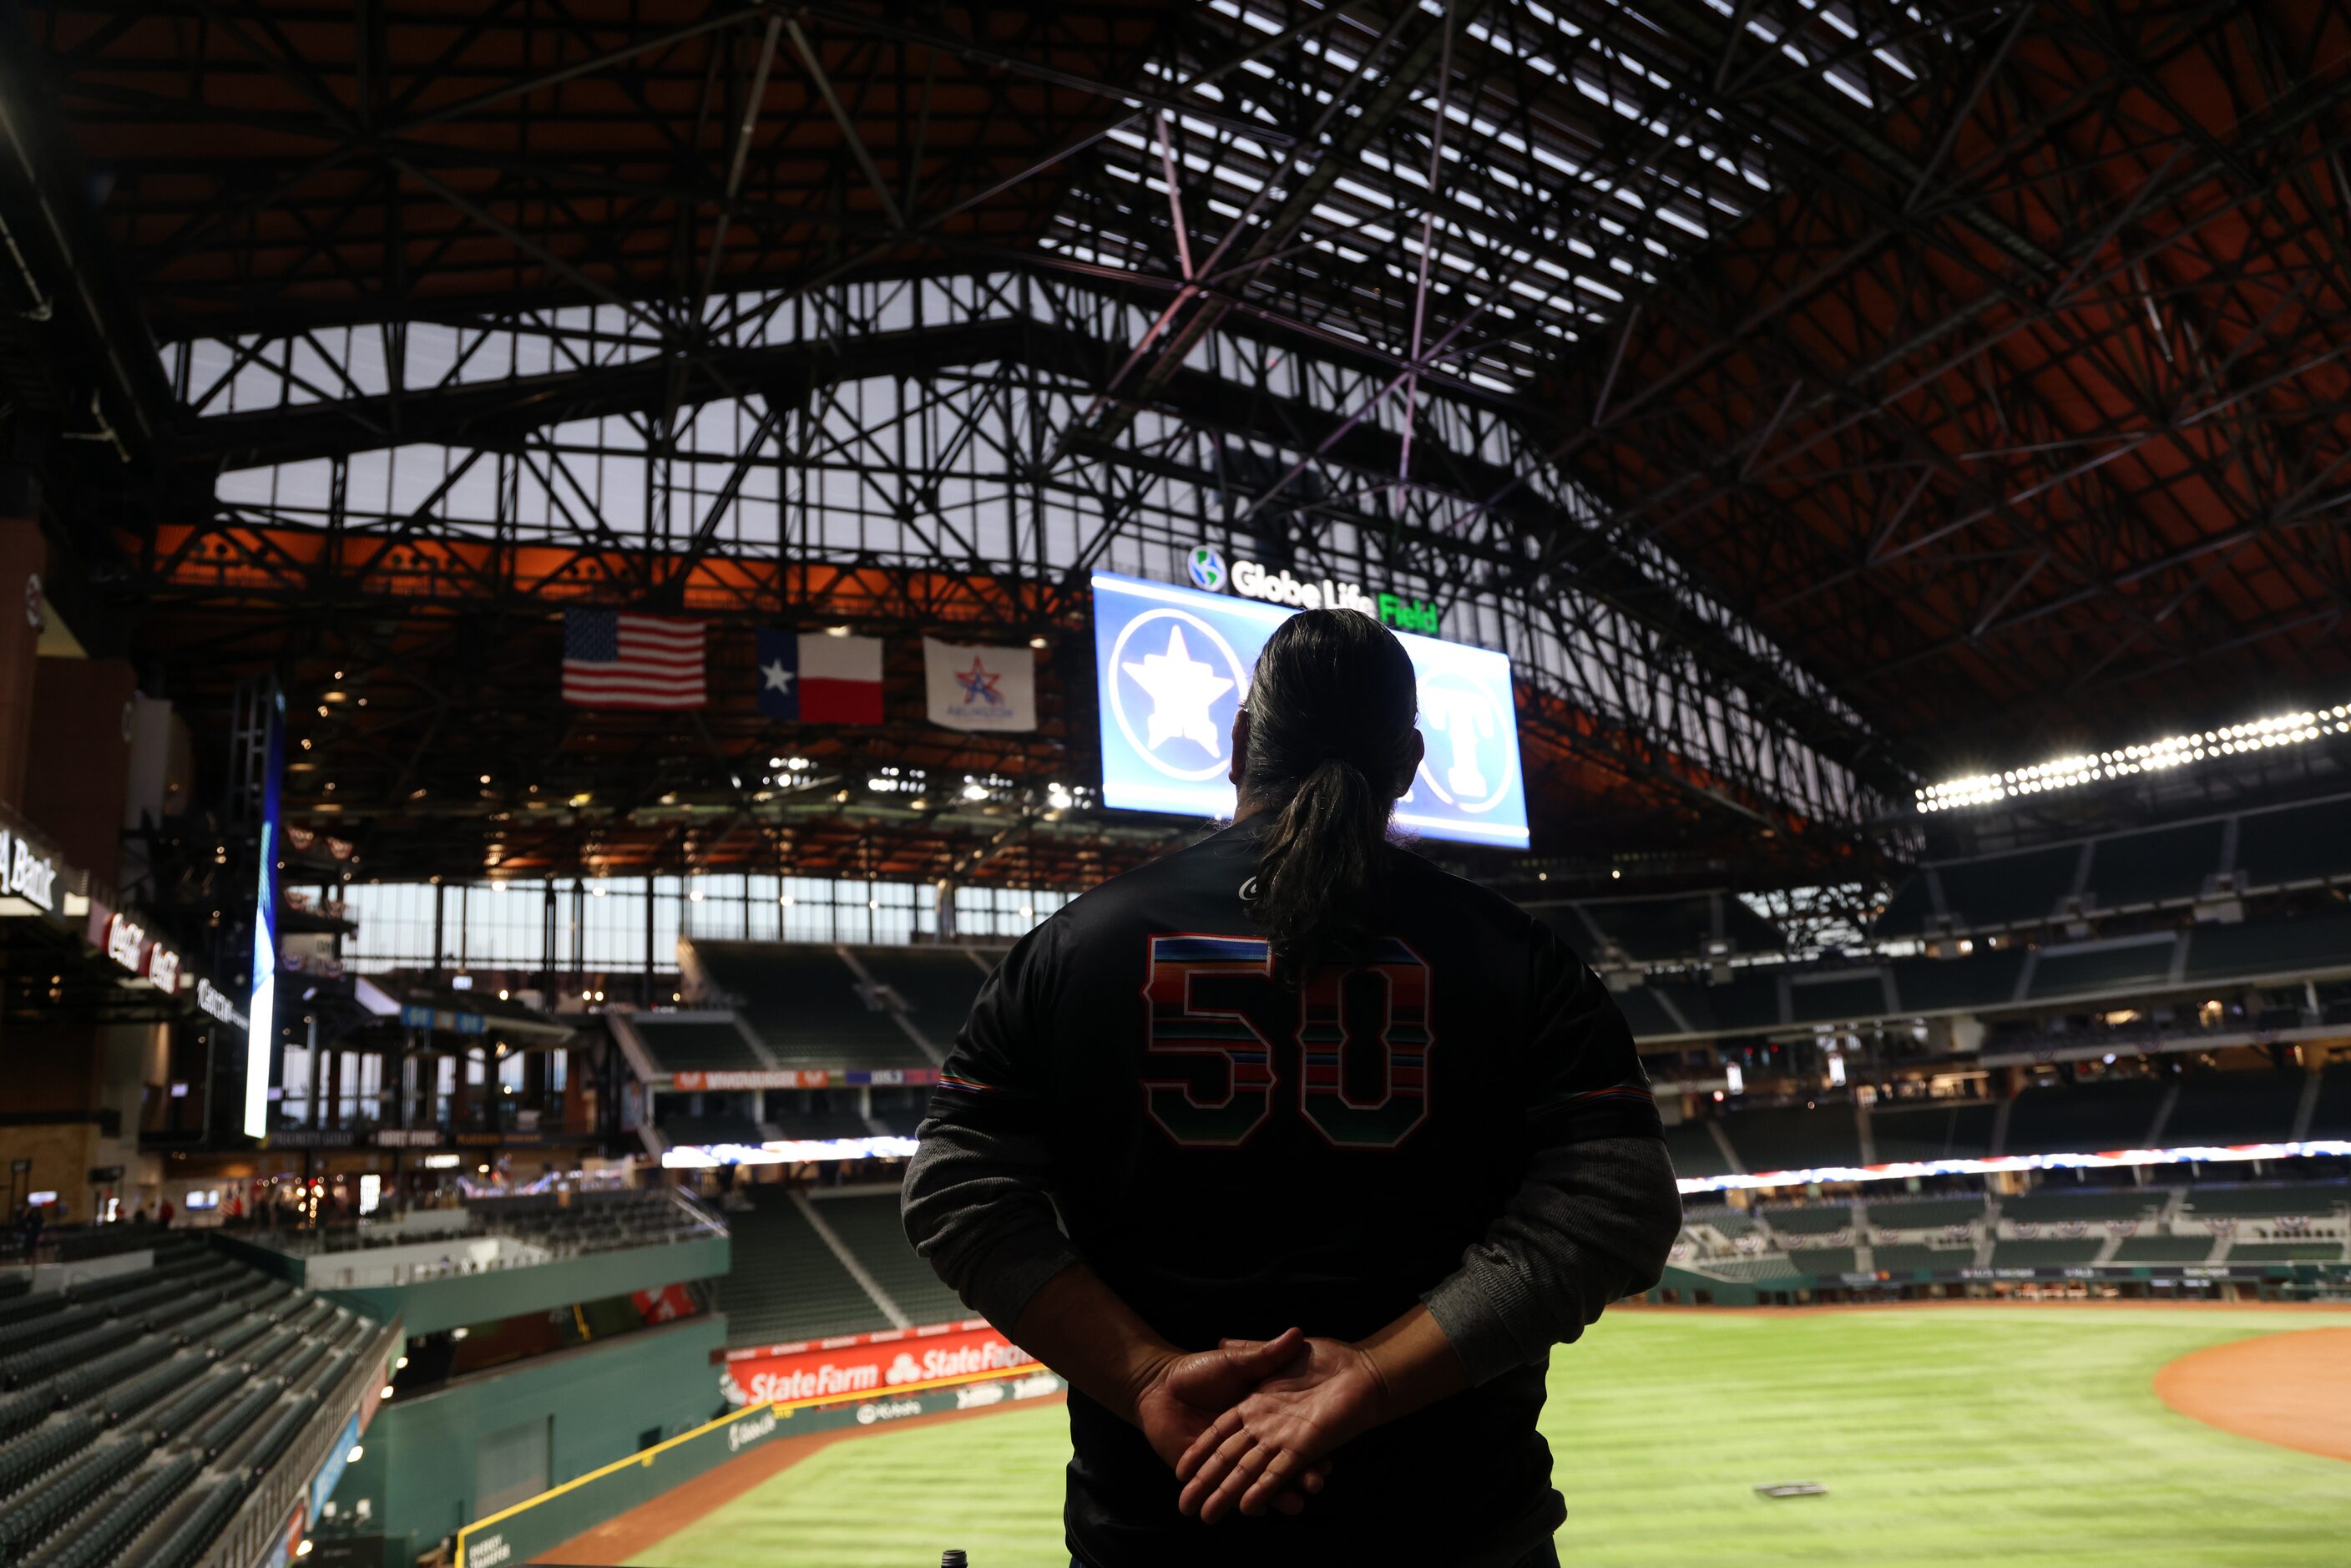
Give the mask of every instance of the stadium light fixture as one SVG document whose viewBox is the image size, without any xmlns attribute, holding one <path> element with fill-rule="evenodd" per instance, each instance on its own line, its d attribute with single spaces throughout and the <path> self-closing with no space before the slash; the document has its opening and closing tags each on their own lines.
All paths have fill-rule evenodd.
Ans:
<svg viewBox="0 0 2351 1568">
<path fill-rule="evenodd" d="M 2328 736 L 2351 735 L 2351 704 L 2277 716 L 2198 733 L 2177 735 L 2117 749 L 2058 758 L 2032 767 L 1962 777 L 1914 790 L 1914 805 L 1919 815 L 1972 806 L 2189 766 L 2212 758 L 2314 742 Z"/>
</svg>

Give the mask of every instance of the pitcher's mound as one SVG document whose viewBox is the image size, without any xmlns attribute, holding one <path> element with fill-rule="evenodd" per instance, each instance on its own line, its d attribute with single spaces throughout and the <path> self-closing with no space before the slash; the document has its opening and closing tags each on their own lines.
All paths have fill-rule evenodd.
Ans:
<svg viewBox="0 0 2351 1568">
<path fill-rule="evenodd" d="M 2155 1379 L 2155 1391 L 2173 1410 L 2241 1436 L 2338 1459 L 2351 1460 L 2351 1328 L 2325 1328 L 2262 1335 L 2191 1353 L 2164 1366 Z"/>
</svg>

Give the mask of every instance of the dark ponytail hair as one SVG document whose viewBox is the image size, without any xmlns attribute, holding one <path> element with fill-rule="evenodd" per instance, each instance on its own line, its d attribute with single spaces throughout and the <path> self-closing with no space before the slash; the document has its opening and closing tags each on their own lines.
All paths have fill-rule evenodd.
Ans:
<svg viewBox="0 0 2351 1568">
<path fill-rule="evenodd" d="M 1280 970 L 1295 977 L 1322 964 L 1357 956 L 1368 900 L 1381 878 L 1388 816 L 1416 765 L 1416 678 L 1407 653 L 1385 626 L 1353 610 L 1316 609 L 1299 612 L 1278 627 L 1261 649 L 1248 697 L 1249 727 L 1242 788 L 1266 819 L 1250 908 L 1270 941 Z"/>
</svg>

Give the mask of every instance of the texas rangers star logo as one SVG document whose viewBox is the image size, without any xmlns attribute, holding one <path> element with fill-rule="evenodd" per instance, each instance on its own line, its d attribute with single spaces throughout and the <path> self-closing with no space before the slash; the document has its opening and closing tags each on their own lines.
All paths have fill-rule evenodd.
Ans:
<svg viewBox="0 0 2351 1568">
<path fill-rule="evenodd" d="M 1136 757 L 1167 778 L 1194 782 L 1220 778 L 1229 766 L 1225 741 L 1247 685 L 1247 667 L 1229 642 L 1207 621 L 1186 611 L 1162 607 L 1139 615 L 1119 632 L 1107 660 L 1109 706 L 1113 718 Z"/>
<path fill-rule="evenodd" d="M 1001 674 L 987 672 L 978 655 L 975 654 L 972 665 L 968 671 L 956 673 L 954 677 L 962 687 L 964 702 L 1000 706 L 1008 701 L 997 688 Z"/>
</svg>

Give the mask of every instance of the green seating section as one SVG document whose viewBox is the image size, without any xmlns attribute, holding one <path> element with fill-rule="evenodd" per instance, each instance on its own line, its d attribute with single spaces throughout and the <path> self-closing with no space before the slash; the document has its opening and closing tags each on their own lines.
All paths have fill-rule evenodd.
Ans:
<svg viewBox="0 0 2351 1568">
<path fill-rule="evenodd" d="M 1989 1154 L 1999 1107 L 1988 1101 L 1931 1103 L 1921 1105 L 1879 1106 L 1872 1110 L 1871 1122 L 1876 1157 L 1880 1164 L 1953 1158 L 1981 1158 Z"/>
<path fill-rule="evenodd" d="M 877 984 L 889 988 L 904 1002 L 909 1020 L 930 1042 L 943 1050 L 951 1047 L 988 974 L 969 951 L 957 947 L 877 946 L 853 948 L 854 955 Z M 996 956 L 988 955 L 990 967 Z"/>
<path fill-rule="evenodd" d="M 1685 1122 L 1665 1127 L 1665 1138 L 1669 1156 L 1678 1176 L 1692 1178 L 1718 1176 L 1732 1174 L 1729 1166 L 1704 1124 Z"/>
<path fill-rule="evenodd" d="M 2323 1070 L 2321 1086 L 2307 1134 L 2311 1138 L 2351 1139 L 2351 1061 L 2335 1061 Z"/>
<path fill-rule="evenodd" d="M 1945 907 L 1959 927 L 1977 929 L 2038 923 L 2052 918 L 2061 899 L 2072 890 L 2079 864 L 2080 848 L 2074 843 L 2043 849 L 1942 863 L 1935 868 L 1941 883 Z"/>
<path fill-rule="evenodd" d="M 1728 1239 L 1752 1233 L 1758 1228 L 1755 1220 L 1748 1212 L 1725 1207 L 1718 1208 L 1685 1208 L 1686 1224 L 1705 1224 L 1710 1226 Z"/>
<path fill-rule="evenodd" d="M 2050 948 L 2041 951 L 2029 987 L 2030 998 L 2039 1000 L 2072 996 L 2093 995 L 2167 982 L 2177 943 L 2168 935 L 2158 940 L 2136 941 L 2125 946 L 2081 949 Z"/>
<path fill-rule="evenodd" d="M 1981 1197 L 1970 1197 L 1870 1201 L 1868 1211 L 1870 1226 L 1876 1229 L 1916 1230 L 1938 1228 L 1983 1219 L 1986 1210 Z"/>
<path fill-rule="evenodd" d="M 2239 925 L 2199 924 L 2191 934 L 2184 977 L 2190 981 L 2294 975 L 2308 969 L 2321 969 L 2351 964 L 2351 915 L 2328 914 L 2250 918 Z"/>
<path fill-rule="evenodd" d="M 2018 1096 L 2011 1109 L 2003 1154 L 2030 1154 L 2099 1151 L 2143 1147 L 2166 1087 L 2151 1078 L 2104 1081 L 2079 1085 L 2029 1089 Z"/>
<path fill-rule="evenodd" d="M 1970 1248 L 1936 1248 L 1914 1244 L 1879 1244 L 1873 1250 L 1873 1260 L 1878 1271 L 1897 1276 L 1920 1271 L 1949 1272 L 1971 1267 L 1974 1250 Z"/>
<path fill-rule="evenodd" d="M 1789 1261 L 1800 1271 L 1816 1276 L 1830 1277 L 1859 1271 L 1856 1249 L 1848 1246 L 1808 1249 L 1789 1253 Z"/>
<path fill-rule="evenodd" d="M 1921 870 L 1913 873 L 1904 880 L 1874 924 L 1873 932 L 1878 938 L 1886 939 L 1924 935 L 1933 912 L 1927 873 Z"/>
<path fill-rule="evenodd" d="M 2200 1264 L 2210 1255 L 2214 1239 L 2204 1237 L 2135 1236 L 2122 1239 L 2109 1261 L 2115 1264 Z"/>
<path fill-rule="evenodd" d="M 2092 907 L 2116 909 L 2191 901 L 2199 893 L 2206 876 L 2220 870 L 2220 857 L 2225 836 L 2225 822 L 2217 820 L 2111 836 L 2095 841 L 2085 897 Z"/>
<path fill-rule="evenodd" d="M 2236 860 L 2249 887 L 2274 886 L 2351 875 L 2351 810 L 2342 800 L 2312 802 L 2279 810 L 2248 812 L 2241 820 Z"/>
<path fill-rule="evenodd" d="M 631 1023 L 658 1068 L 671 1073 L 687 1071 L 758 1071 L 766 1067 L 733 1020 L 680 1019 L 655 1012 L 632 1017 Z"/>
<path fill-rule="evenodd" d="M 2315 1239 L 2281 1242 L 2241 1242 L 2234 1245 L 2228 1255 L 2231 1262 L 2341 1261 L 2346 1257 L 2344 1244 L 2338 1241 Z"/>
<path fill-rule="evenodd" d="M 44 1564 L 182 1564 L 232 1549 L 214 1541 L 228 1520 L 260 1487 L 284 1487 L 283 1458 L 305 1437 L 322 1437 L 350 1417 L 349 1381 L 365 1358 L 388 1356 L 392 1348 L 375 1322 L 229 1260 L 185 1233 L 159 1235 L 152 1266 L 64 1290 L 44 1301 L 18 1300 L 0 1322 L 33 1333 L 8 1341 L 0 1401 L 0 1561 Z"/>
<path fill-rule="evenodd" d="M 2023 949 L 2012 946 L 1996 951 L 1979 951 L 1968 956 L 1957 958 L 1914 957 L 1896 960 L 1893 966 L 1896 991 L 1904 1009 L 1923 1013 L 1976 1009 L 2007 1005 L 2012 997 L 2027 955 Z"/>
<path fill-rule="evenodd" d="M 696 940 L 691 941 L 688 967 L 711 994 L 700 998 L 704 1007 L 733 1006 L 779 1064 L 785 1067 L 928 1067 L 932 1061 L 900 1028 L 890 1012 L 868 1001 L 854 973 L 833 947 L 804 944 Z"/>
<path fill-rule="evenodd" d="M 1995 1243 L 1991 1262 L 1993 1268 L 2065 1268 L 2090 1264 L 2103 1247 L 2104 1238 L 2085 1238 L 2078 1239 L 2004 1239 Z"/>
<path fill-rule="evenodd" d="M 1849 1103 L 1824 1103 L 1811 1110 L 1800 1105 L 1742 1110 L 1726 1117 L 1724 1124 L 1732 1145 L 1750 1172 L 1761 1172 L 1859 1166 L 1861 1152 L 1854 1108 Z"/>
<path fill-rule="evenodd" d="M 2227 1186 L 2192 1187 L 2184 1205 L 2189 1214 L 2199 1218 L 2252 1218 L 2294 1216 L 2316 1217 L 2351 1207 L 2351 1183 L 2332 1182 L 2271 1186 Z"/>
<path fill-rule="evenodd" d="M 751 1208 L 728 1214 L 732 1260 L 729 1273 L 717 1282 L 717 1301 L 727 1317 L 727 1343 L 735 1347 L 804 1340 L 891 1327 L 883 1312 L 810 1226 L 780 1186 L 764 1185 L 748 1188 Z"/>
<path fill-rule="evenodd" d="M 1870 973 L 1790 987 L 1791 1019 L 1794 1023 L 1846 1021 L 1883 1016 L 1888 1011 L 1886 988 L 1878 973 Z"/>
<path fill-rule="evenodd" d="M 1642 986 L 1614 993 L 1614 999 L 1625 1017 L 1628 1026 L 1636 1038 L 1654 1038 L 1670 1036 L 1684 1032 L 1680 1025 L 1667 1011 L 1652 988 Z"/>
<path fill-rule="evenodd" d="M 2168 1145 L 2229 1145 L 2288 1140 L 2307 1078 L 2301 1070 L 2283 1071 L 2209 1071 L 2193 1074 L 2181 1084 L 2181 1092 L 2164 1128 L 2161 1141 Z"/>
<path fill-rule="evenodd" d="M 1822 1204 L 1810 1206 L 1762 1208 L 1757 1216 L 1776 1233 L 1786 1236 L 1818 1236 L 1851 1228 L 1852 1210 L 1844 1204 Z"/>
<path fill-rule="evenodd" d="M 852 1251 L 862 1267 L 918 1326 L 964 1321 L 974 1314 L 941 1282 L 929 1263 L 914 1253 L 904 1233 L 897 1194 L 892 1193 L 818 1198 L 814 1204 L 816 1213 Z"/>
<path fill-rule="evenodd" d="M 2170 1197 L 2168 1188 L 2087 1188 L 2047 1187 L 2002 1199 L 2001 1213 L 2003 1219 L 2044 1224 L 2072 1221 L 2100 1222 L 2111 1219 L 2137 1219 L 2161 1209 Z"/>
</svg>

